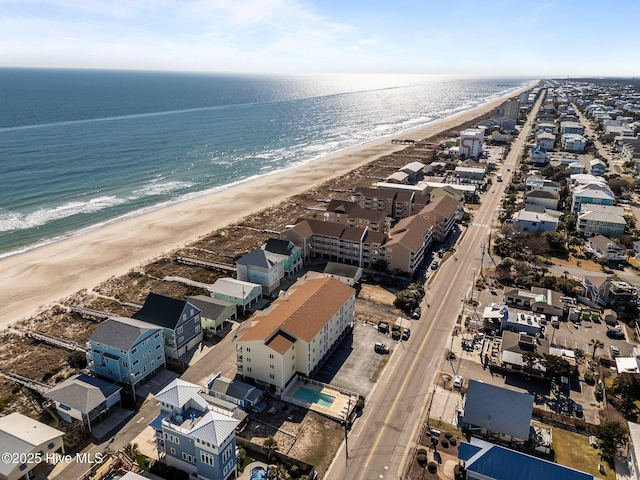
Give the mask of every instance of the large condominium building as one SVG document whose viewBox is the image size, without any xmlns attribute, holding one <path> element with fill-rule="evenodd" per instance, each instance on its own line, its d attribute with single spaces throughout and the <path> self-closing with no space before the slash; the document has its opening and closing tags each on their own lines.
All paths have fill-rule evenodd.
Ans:
<svg viewBox="0 0 640 480">
<path fill-rule="evenodd" d="M 385 246 L 385 256 L 387 267 L 390 271 L 399 271 L 413 274 L 418 267 L 422 264 L 425 254 L 432 242 L 433 221 L 419 215 L 416 215 L 400 220 L 390 232 L 390 237 Z"/>
<path fill-rule="evenodd" d="M 357 202 L 337 200 L 333 199 L 329 204 L 324 214 L 324 220 L 330 222 L 354 227 L 363 228 L 368 227 L 372 230 L 377 232 L 379 231 L 386 232 L 391 224 L 391 219 L 386 216 L 386 212 L 379 210 L 362 208 Z"/>
<path fill-rule="evenodd" d="M 478 158 L 482 152 L 482 145 L 484 138 L 484 130 L 480 129 L 467 129 L 460 134 L 459 139 L 459 152 L 460 156 L 464 156 L 466 158 Z"/>
<path fill-rule="evenodd" d="M 353 322 L 356 290 L 331 277 L 306 280 L 295 284 L 264 313 L 255 315 L 241 327 L 236 345 L 238 373 L 244 377 L 254 379 L 257 385 L 280 393 L 297 373 L 308 376 L 312 375 L 321 361 L 325 359 Z"/>
<path fill-rule="evenodd" d="M 463 211 L 461 203 L 449 196 L 442 196 L 435 199 L 421 210 L 419 215 L 433 222 L 433 239 L 439 242 L 443 242 L 451 231 L 456 221 L 462 217 Z"/>
</svg>

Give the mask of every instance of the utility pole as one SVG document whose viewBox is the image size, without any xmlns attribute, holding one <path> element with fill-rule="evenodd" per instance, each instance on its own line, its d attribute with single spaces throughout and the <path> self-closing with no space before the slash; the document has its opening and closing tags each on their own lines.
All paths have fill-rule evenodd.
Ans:
<svg viewBox="0 0 640 480">
<path fill-rule="evenodd" d="M 348 421 L 350 414 L 351 395 L 349 393 L 349 398 L 348 409 L 345 416 L 344 426 L 345 428 L 345 467 L 348 468 Z"/>
</svg>

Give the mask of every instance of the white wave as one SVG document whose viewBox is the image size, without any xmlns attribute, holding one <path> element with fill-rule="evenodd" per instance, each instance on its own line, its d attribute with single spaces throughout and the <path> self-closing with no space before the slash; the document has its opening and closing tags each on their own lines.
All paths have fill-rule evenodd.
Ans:
<svg viewBox="0 0 640 480">
<path fill-rule="evenodd" d="M 72 216 L 78 214 L 83 214 L 94 213 L 98 211 L 124 203 L 127 200 L 114 196 L 104 196 L 91 199 L 87 201 L 73 201 L 51 208 L 42 208 L 31 213 L 23 214 L 12 212 L 8 212 L 0 213 L 0 232 L 28 229 L 38 227 L 50 222 Z"/>
<path fill-rule="evenodd" d="M 192 186 L 192 184 L 188 182 L 176 181 L 164 183 L 156 183 L 154 179 L 147 185 L 140 189 L 133 191 L 131 196 L 128 197 L 128 200 L 134 200 L 146 196 L 161 195 L 169 193 L 176 190 L 188 188 Z"/>
</svg>

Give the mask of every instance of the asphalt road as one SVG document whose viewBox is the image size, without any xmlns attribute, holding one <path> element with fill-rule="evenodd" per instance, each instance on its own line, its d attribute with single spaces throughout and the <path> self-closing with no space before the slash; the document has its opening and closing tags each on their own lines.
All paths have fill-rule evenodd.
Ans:
<svg viewBox="0 0 640 480">
<path fill-rule="evenodd" d="M 379 478 L 396 479 L 402 476 L 405 462 L 418 430 L 428 397 L 437 374 L 443 367 L 445 362 L 444 355 L 464 297 L 469 294 L 474 276 L 480 269 L 483 249 L 487 245 L 490 229 L 498 214 L 501 198 L 512 177 L 512 172 L 522 151 L 545 92 L 543 92 L 517 138 L 513 142 L 510 152 L 501 169 L 504 182 L 494 182 L 495 193 L 486 193 L 480 208 L 475 214 L 473 221 L 457 244 L 456 259 L 451 257 L 439 267 L 427 291 L 428 308 L 423 308 L 423 317 L 412 325 L 412 337 L 404 344 L 404 348 L 396 348 L 383 374 L 371 393 L 362 416 L 355 424 L 348 437 L 348 460 L 343 445 L 327 474 L 326 479 L 364 479 Z"/>
</svg>

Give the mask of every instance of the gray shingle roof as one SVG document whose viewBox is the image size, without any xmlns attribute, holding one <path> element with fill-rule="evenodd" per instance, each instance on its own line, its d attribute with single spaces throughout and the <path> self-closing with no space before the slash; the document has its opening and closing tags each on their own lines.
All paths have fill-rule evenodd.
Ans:
<svg viewBox="0 0 640 480">
<path fill-rule="evenodd" d="M 274 238 L 270 238 L 263 249 L 272 253 L 289 256 L 294 247 L 293 243 L 287 240 L 283 240 Z"/>
<path fill-rule="evenodd" d="M 121 389 L 121 388 L 108 382 L 84 374 L 80 374 L 66 380 L 55 387 L 45 394 L 45 397 L 68 406 L 85 414 L 89 413 L 105 401 L 109 397 Z"/>
<path fill-rule="evenodd" d="M 236 261 L 236 263 L 240 265 L 253 266 L 268 269 L 273 268 L 277 264 L 279 259 L 274 256 L 271 252 L 264 250 L 260 249 L 256 249 Z"/>
<path fill-rule="evenodd" d="M 153 329 L 152 325 L 144 326 L 144 322 L 139 322 L 139 324 L 134 324 L 124 323 L 129 319 L 112 318 L 106 320 L 99 325 L 90 336 L 91 341 L 110 346 L 120 350 L 129 351 L 135 344 L 140 336 Z"/>
<path fill-rule="evenodd" d="M 512 436 L 516 438 L 525 440 L 529 439 L 530 425 L 534 399 L 533 395 L 524 394 L 470 379 L 467 391 L 463 422 L 490 430 Z"/>
<path fill-rule="evenodd" d="M 229 302 L 212 297 L 201 295 L 196 295 L 198 296 L 189 297 L 188 301 L 201 311 L 201 317 L 209 319 L 217 319 L 224 310 L 231 306 L 235 307 L 234 303 Z"/>
</svg>

